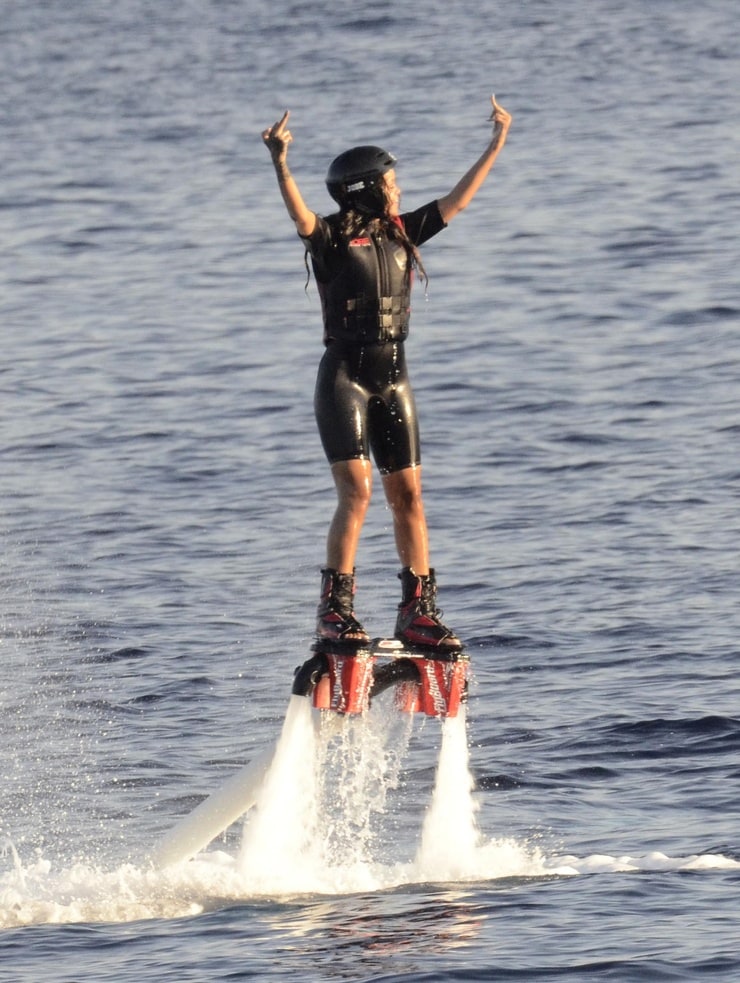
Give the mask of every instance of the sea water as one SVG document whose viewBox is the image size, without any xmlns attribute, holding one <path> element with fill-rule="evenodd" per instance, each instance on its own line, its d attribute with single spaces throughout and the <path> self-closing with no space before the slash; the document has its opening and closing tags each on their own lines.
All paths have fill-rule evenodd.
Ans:
<svg viewBox="0 0 740 983">
<path fill-rule="evenodd" d="M 187 980 L 736 979 L 738 975 L 739 534 L 738 135 L 736 4 L 724 0 L 444 3 L 358 8 L 334 3 L 253 5 L 240 0 L 9 2 L 0 29 L 2 324 L 0 486 L 0 705 L 0 980 Z M 294 668 L 307 658 L 333 492 L 311 415 L 313 376 L 321 351 L 318 297 L 281 204 L 260 131 L 291 108 L 291 166 L 312 208 L 332 208 L 322 183 L 329 160 L 348 146 L 373 141 L 395 152 L 405 208 L 446 193 L 486 144 L 490 91 L 515 115 L 509 142 L 472 206 L 423 250 L 430 288 L 415 295 L 408 355 L 422 426 L 426 507 L 445 618 L 467 642 L 473 672 L 465 724 L 382 714 L 366 721 L 332 721 L 292 751 L 267 800 L 191 862 L 159 869 L 144 859 L 192 809 L 280 739 Z M 391 632 L 399 595 L 391 525 L 378 484 L 358 555 L 358 614 L 374 636 Z"/>
</svg>

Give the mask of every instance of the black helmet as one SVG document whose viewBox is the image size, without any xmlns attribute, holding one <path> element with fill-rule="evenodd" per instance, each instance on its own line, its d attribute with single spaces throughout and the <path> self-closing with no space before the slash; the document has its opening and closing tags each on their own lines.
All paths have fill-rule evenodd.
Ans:
<svg viewBox="0 0 740 983">
<path fill-rule="evenodd" d="M 380 177 L 395 167 L 396 159 L 392 154 L 376 146 L 361 146 L 350 149 L 339 155 L 330 165 L 326 179 L 327 188 L 333 199 L 343 208 L 356 208 L 362 211 L 382 214 L 385 210 L 386 204 L 384 195 L 380 191 Z"/>
</svg>

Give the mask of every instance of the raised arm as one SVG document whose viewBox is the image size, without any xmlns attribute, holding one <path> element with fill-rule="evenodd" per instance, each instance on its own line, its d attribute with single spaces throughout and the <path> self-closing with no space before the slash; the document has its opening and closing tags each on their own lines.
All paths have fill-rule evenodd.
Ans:
<svg viewBox="0 0 740 983">
<path fill-rule="evenodd" d="M 495 102 L 495 96 L 491 96 L 493 110 L 490 118 L 494 123 L 492 136 L 488 146 L 480 157 L 448 194 L 438 200 L 439 209 L 445 223 L 449 223 L 454 217 L 468 205 L 484 182 L 505 142 L 512 119 L 511 115 Z"/>
<path fill-rule="evenodd" d="M 317 216 L 306 205 L 287 164 L 287 147 L 293 137 L 287 127 L 289 113 L 287 109 L 282 118 L 262 132 L 262 138 L 271 155 L 282 197 L 289 215 L 295 224 L 298 232 L 301 236 L 309 236 L 314 230 Z"/>
</svg>

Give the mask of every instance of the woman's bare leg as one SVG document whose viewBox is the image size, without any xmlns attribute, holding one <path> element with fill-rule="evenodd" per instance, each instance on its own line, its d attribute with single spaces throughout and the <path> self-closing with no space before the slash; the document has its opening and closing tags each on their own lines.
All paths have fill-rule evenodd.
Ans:
<svg viewBox="0 0 740 983">
<path fill-rule="evenodd" d="M 420 467 L 410 467 L 383 477 L 383 481 L 386 497 L 392 511 L 397 548 L 402 567 L 400 578 L 402 582 L 402 601 L 399 606 L 395 635 L 405 643 L 448 652 L 460 650 L 460 642 L 449 628 L 443 624 L 435 602 L 436 584 L 434 573 L 429 566 L 428 532 L 422 499 Z"/>
<path fill-rule="evenodd" d="M 322 571 L 321 595 L 317 611 L 317 639 L 326 641 L 367 644 L 370 639 L 353 611 L 353 599 L 355 588 L 354 566 L 357 549 L 372 490 L 372 470 L 369 460 L 349 460 L 332 465 L 332 471 L 337 493 L 337 506 L 330 525 L 327 541 L 327 566 Z"/>
<path fill-rule="evenodd" d="M 421 475 L 421 466 L 407 468 L 383 476 L 383 487 L 393 517 L 394 535 L 401 566 L 411 568 L 419 575 L 427 575 L 429 571 L 429 554 L 428 531 L 422 498 Z"/>
<path fill-rule="evenodd" d="M 372 465 L 368 459 L 355 459 L 336 463 L 331 467 L 337 494 L 337 506 L 329 528 L 327 540 L 327 566 L 341 573 L 353 573 L 355 560 L 361 532 L 372 493 Z"/>
</svg>

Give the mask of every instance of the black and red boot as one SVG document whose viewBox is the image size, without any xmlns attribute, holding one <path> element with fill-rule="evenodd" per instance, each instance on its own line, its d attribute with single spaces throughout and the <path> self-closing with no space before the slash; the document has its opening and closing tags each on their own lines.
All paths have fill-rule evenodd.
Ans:
<svg viewBox="0 0 740 983">
<path fill-rule="evenodd" d="M 407 567 L 398 575 L 402 582 L 402 600 L 399 606 L 395 632 L 395 636 L 407 646 L 435 650 L 441 653 L 457 652 L 463 648 L 461 642 L 441 620 L 442 612 L 436 608 L 437 585 L 434 570 L 430 569 L 427 576 L 418 576 L 412 569 Z"/>
<path fill-rule="evenodd" d="M 322 569 L 321 596 L 317 611 L 317 620 L 316 637 L 318 642 L 338 643 L 360 647 L 367 645 L 370 640 L 368 634 L 355 616 L 353 608 L 353 601 L 355 590 L 355 574 L 342 574 L 331 568 Z"/>
</svg>

